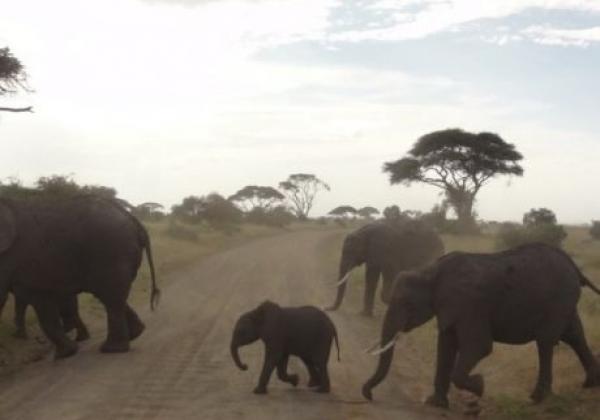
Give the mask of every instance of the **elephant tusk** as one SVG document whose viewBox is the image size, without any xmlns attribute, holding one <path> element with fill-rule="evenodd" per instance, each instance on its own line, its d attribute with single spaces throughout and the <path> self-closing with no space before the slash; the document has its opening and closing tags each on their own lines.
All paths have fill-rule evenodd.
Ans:
<svg viewBox="0 0 600 420">
<path fill-rule="evenodd" d="M 369 353 L 377 349 L 380 345 L 380 341 L 378 341 L 366 349 L 365 350 L 366 353 Z"/>
<path fill-rule="evenodd" d="M 336 287 L 338 287 L 342 285 L 343 284 L 348 281 L 349 277 L 350 277 L 351 271 L 348 271 L 344 277 L 336 283 Z"/>
<path fill-rule="evenodd" d="M 373 356 L 379 355 L 380 354 L 386 351 L 390 348 L 394 346 L 396 342 L 400 337 L 402 333 L 398 332 L 391 340 L 382 347 L 379 349 L 370 351 L 369 354 Z"/>
</svg>

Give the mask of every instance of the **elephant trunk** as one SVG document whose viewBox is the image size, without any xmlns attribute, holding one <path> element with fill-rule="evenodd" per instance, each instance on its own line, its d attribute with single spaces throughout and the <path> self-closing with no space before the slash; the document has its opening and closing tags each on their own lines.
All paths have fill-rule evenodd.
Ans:
<svg viewBox="0 0 600 420">
<path fill-rule="evenodd" d="M 338 309 L 342 302 L 345 294 L 347 280 L 349 279 L 351 272 L 354 266 L 343 259 L 340 264 L 337 287 L 337 293 L 335 301 L 331 306 L 326 308 L 326 310 L 333 311 Z"/>
<path fill-rule="evenodd" d="M 242 363 L 240 359 L 238 350 L 240 346 L 233 340 L 232 340 L 230 348 L 231 354 L 233 359 L 235 363 L 239 369 L 244 371 L 248 369 L 248 367 L 246 364 Z"/>
<path fill-rule="evenodd" d="M 363 385 L 362 392 L 363 396 L 368 400 L 372 400 L 372 389 L 385 379 L 389 371 L 393 357 L 394 347 L 394 343 L 399 334 L 400 328 L 400 323 L 397 318 L 397 314 L 395 314 L 393 308 L 389 308 L 386 314 L 382 330 L 380 347 L 381 346 L 380 352 L 374 352 L 374 354 L 381 353 L 379 359 L 378 365 L 376 370 L 372 377 Z"/>
</svg>

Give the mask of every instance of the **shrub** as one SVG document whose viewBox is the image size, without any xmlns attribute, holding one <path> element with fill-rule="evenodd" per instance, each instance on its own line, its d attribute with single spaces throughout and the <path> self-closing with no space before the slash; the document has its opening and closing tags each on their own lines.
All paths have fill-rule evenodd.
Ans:
<svg viewBox="0 0 600 420">
<path fill-rule="evenodd" d="M 169 223 L 165 232 L 170 237 L 174 239 L 187 241 L 194 242 L 198 242 L 198 236 L 196 232 L 177 223 L 175 218 L 170 218 Z"/>
<path fill-rule="evenodd" d="M 283 227 L 292 223 L 297 218 L 284 206 L 278 206 L 270 209 L 265 209 L 257 207 L 246 213 L 246 220 L 249 222 L 268 226 Z"/>
<path fill-rule="evenodd" d="M 592 227 L 591 227 L 589 232 L 593 239 L 600 240 L 600 221 L 592 221 Z"/>
<path fill-rule="evenodd" d="M 502 249 L 510 248 L 529 243 L 540 242 L 559 247 L 567 236 L 567 233 L 561 225 L 551 224 L 542 224 L 530 226 L 524 226 L 516 224 L 506 223 L 501 226 L 498 232 L 496 242 L 497 248 Z"/>
<path fill-rule="evenodd" d="M 173 214 L 180 220 L 189 223 L 198 223 L 205 222 L 215 229 L 222 230 L 229 232 L 234 230 L 233 226 L 242 222 L 242 213 L 233 203 L 216 193 L 212 193 L 208 195 L 200 197 L 194 196 L 190 196 L 183 199 L 182 203 L 172 207 Z"/>
</svg>

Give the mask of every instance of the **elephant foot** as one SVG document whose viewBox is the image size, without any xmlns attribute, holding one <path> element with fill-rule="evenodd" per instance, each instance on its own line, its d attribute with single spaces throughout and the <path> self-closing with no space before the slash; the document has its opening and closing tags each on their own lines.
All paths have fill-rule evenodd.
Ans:
<svg viewBox="0 0 600 420">
<path fill-rule="evenodd" d="M 68 321 L 70 322 L 64 322 L 63 327 L 63 332 L 67 334 L 72 331 L 76 328 L 76 326 L 74 322 Z"/>
<path fill-rule="evenodd" d="M 310 388 L 316 387 L 320 385 L 320 383 L 317 379 L 313 378 L 310 378 L 310 379 L 307 386 Z"/>
<path fill-rule="evenodd" d="M 425 404 L 431 406 L 445 409 L 449 408 L 449 402 L 447 396 L 444 395 L 442 396 L 434 394 L 430 396 L 425 400 Z"/>
<path fill-rule="evenodd" d="M 103 353 L 121 353 L 128 352 L 130 348 L 129 341 L 117 342 L 109 342 L 107 339 L 101 347 L 100 351 Z"/>
<path fill-rule="evenodd" d="M 78 347 L 76 343 L 71 341 L 67 341 L 61 346 L 57 346 L 56 349 L 54 356 L 55 361 L 56 360 L 66 358 L 72 356 L 77 353 L 78 349 Z"/>
<path fill-rule="evenodd" d="M 76 341 L 79 342 L 87 340 L 90 338 L 90 335 L 87 329 L 83 329 L 81 330 L 77 330 Z"/>
<path fill-rule="evenodd" d="M 261 395 L 267 394 L 267 390 L 266 387 L 257 386 L 253 391 L 254 394 Z"/>
<path fill-rule="evenodd" d="M 363 309 L 359 314 L 362 316 L 370 318 L 373 317 L 373 310 Z"/>
<path fill-rule="evenodd" d="M 484 392 L 484 380 L 481 374 L 476 374 L 471 376 L 470 377 L 468 391 L 472 392 L 474 394 L 479 397 L 482 397 Z"/>
<path fill-rule="evenodd" d="M 145 329 L 145 325 L 140 321 L 135 322 L 131 322 L 128 326 L 129 326 L 129 334 L 130 340 L 134 340 L 135 339 L 141 335 Z"/>
<path fill-rule="evenodd" d="M 299 382 L 299 378 L 297 374 L 291 374 L 293 375 L 288 375 L 287 382 L 293 386 L 296 388 Z"/>
<path fill-rule="evenodd" d="M 545 386 L 536 386 L 535 390 L 534 390 L 530 396 L 530 399 L 536 404 L 540 403 L 551 393 L 551 389 L 549 387 Z"/>
<path fill-rule="evenodd" d="M 11 335 L 15 338 L 20 339 L 27 339 L 28 337 L 27 332 L 23 329 L 18 329 Z"/>
<path fill-rule="evenodd" d="M 596 370 L 587 374 L 585 382 L 583 383 L 583 387 L 585 388 L 589 388 L 596 387 L 600 386 L 600 371 Z"/>
<path fill-rule="evenodd" d="M 315 389 L 315 392 L 320 393 L 329 393 L 330 391 L 330 387 L 329 385 L 323 386 L 325 385 L 322 385 Z"/>
</svg>

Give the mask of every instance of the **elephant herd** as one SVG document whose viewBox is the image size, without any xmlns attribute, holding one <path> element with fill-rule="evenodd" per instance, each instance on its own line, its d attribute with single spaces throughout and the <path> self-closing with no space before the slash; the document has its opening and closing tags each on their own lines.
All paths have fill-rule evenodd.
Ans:
<svg viewBox="0 0 600 420">
<path fill-rule="evenodd" d="M 66 199 L 52 198 L 34 194 L 22 199 L 0 199 L 0 309 L 4 305 L 9 291 L 15 296 L 17 335 L 25 336 L 24 321 L 25 308 L 30 305 L 34 308 L 43 331 L 56 348 L 55 358 L 68 357 L 77 352 L 78 345 L 65 334 L 73 328 L 77 329 L 77 340 L 87 339 L 89 334 L 78 313 L 77 294 L 87 291 L 99 299 L 106 309 L 108 326 L 107 337 L 100 350 L 108 353 L 129 351 L 130 342 L 143 333 L 144 325 L 127 301 L 131 286 L 140 265 L 145 250 L 151 273 L 151 307 L 155 304 L 160 294 L 156 284 L 149 236 L 142 224 L 117 201 L 90 195 L 83 195 Z"/>
<path fill-rule="evenodd" d="M 560 340 L 573 349 L 585 371 L 584 387 L 600 387 L 600 366 L 588 346 L 577 308 L 582 286 L 587 286 L 600 295 L 600 290 L 584 276 L 569 256 L 561 250 L 544 244 L 529 244 L 502 252 L 483 254 L 459 252 L 444 253 L 444 247 L 438 235 L 418 222 L 405 222 L 398 224 L 374 222 L 360 228 L 345 237 L 340 260 L 338 288 L 335 303 L 326 310 L 336 310 L 342 302 L 350 272 L 354 267 L 366 264 L 366 283 L 362 315 L 372 316 L 375 293 L 379 276 L 383 276 L 382 299 L 388 306 L 383 322 L 380 342 L 370 353 L 380 355 L 377 369 L 362 387 L 362 395 L 371 401 L 373 388 L 384 380 L 390 369 L 396 340 L 402 335 L 424 324 L 435 317 L 437 321 L 437 359 L 433 393 L 425 400 L 428 405 L 444 408 L 449 407 L 448 394 L 450 384 L 481 397 L 485 388 L 482 375 L 470 373 L 480 361 L 491 353 L 494 342 L 510 344 L 536 343 L 539 357 L 539 374 L 530 399 L 539 403 L 551 392 L 553 350 Z M 276 367 L 279 379 L 296 386 L 299 378 L 286 372 L 288 357 L 295 354 L 305 363 L 310 375 L 309 386 L 317 386 L 318 391 L 325 392 L 330 388 L 326 365 L 333 336 L 337 342 L 337 333 L 330 319 L 316 307 L 282 308 L 271 302 L 265 302 L 254 310 L 242 315 L 236 324 L 231 343 L 232 358 L 241 370 L 248 368 L 239 360 L 238 347 L 261 339 L 265 344 L 265 361 L 255 393 L 265 393 L 269 376 Z"/>
<path fill-rule="evenodd" d="M 366 225 L 347 235 L 342 246 L 335 303 L 326 309 L 335 310 L 342 304 L 351 269 L 364 264 L 366 283 L 362 315 L 372 316 L 378 280 L 383 277 L 381 297 L 388 306 L 383 322 L 378 348 L 371 351 L 380 356 L 376 370 L 361 388 L 364 397 L 371 400 L 373 388 L 384 380 L 391 366 L 395 342 L 401 334 L 407 333 L 434 318 L 437 322 L 437 359 L 433 393 L 425 402 L 436 407 L 447 407 L 450 384 L 479 396 L 483 395 L 484 383 L 482 376 L 471 373 L 479 361 L 491 353 L 494 342 L 513 344 L 536 343 L 539 357 L 539 374 L 531 397 L 534 402 L 542 401 L 551 391 L 553 350 L 560 340 L 573 349 L 586 372 L 585 387 L 600 386 L 600 366 L 588 347 L 577 308 L 582 286 L 587 286 L 600 295 L 599 290 L 584 276 L 569 256 L 560 249 L 541 244 L 530 244 L 502 252 L 485 254 L 454 252 L 446 254 L 440 236 L 419 222 L 389 222 L 377 221 Z M 126 301 L 145 251 L 151 274 L 151 308 L 155 307 L 160 293 L 156 285 L 150 238 L 142 224 L 118 202 L 89 194 L 61 200 L 33 195 L 24 199 L 0 199 L 0 311 L 9 292 L 15 296 L 17 335 L 25 337 L 24 313 L 28 304 L 34 308 L 43 331 L 56 347 L 55 358 L 68 357 L 77 352 L 77 344 L 66 333 L 75 328 L 77 341 L 86 339 L 90 335 L 78 314 L 77 295 L 82 292 L 92 293 L 106 307 L 108 335 L 101 348 L 104 353 L 129 351 L 130 342 L 143 332 L 145 326 Z M 290 355 L 300 357 L 310 374 L 310 386 L 321 392 L 329 392 L 330 384 L 327 367 L 332 341 L 339 349 L 336 328 L 328 316 L 316 307 L 283 308 L 275 303 L 267 301 L 240 317 L 234 328 L 230 348 L 233 361 L 242 371 L 248 367 L 240 360 L 238 348 L 261 339 L 265 345 L 264 363 L 255 393 L 263 394 L 274 369 L 279 379 L 296 387 L 299 378 L 286 372 Z"/>
</svg>

